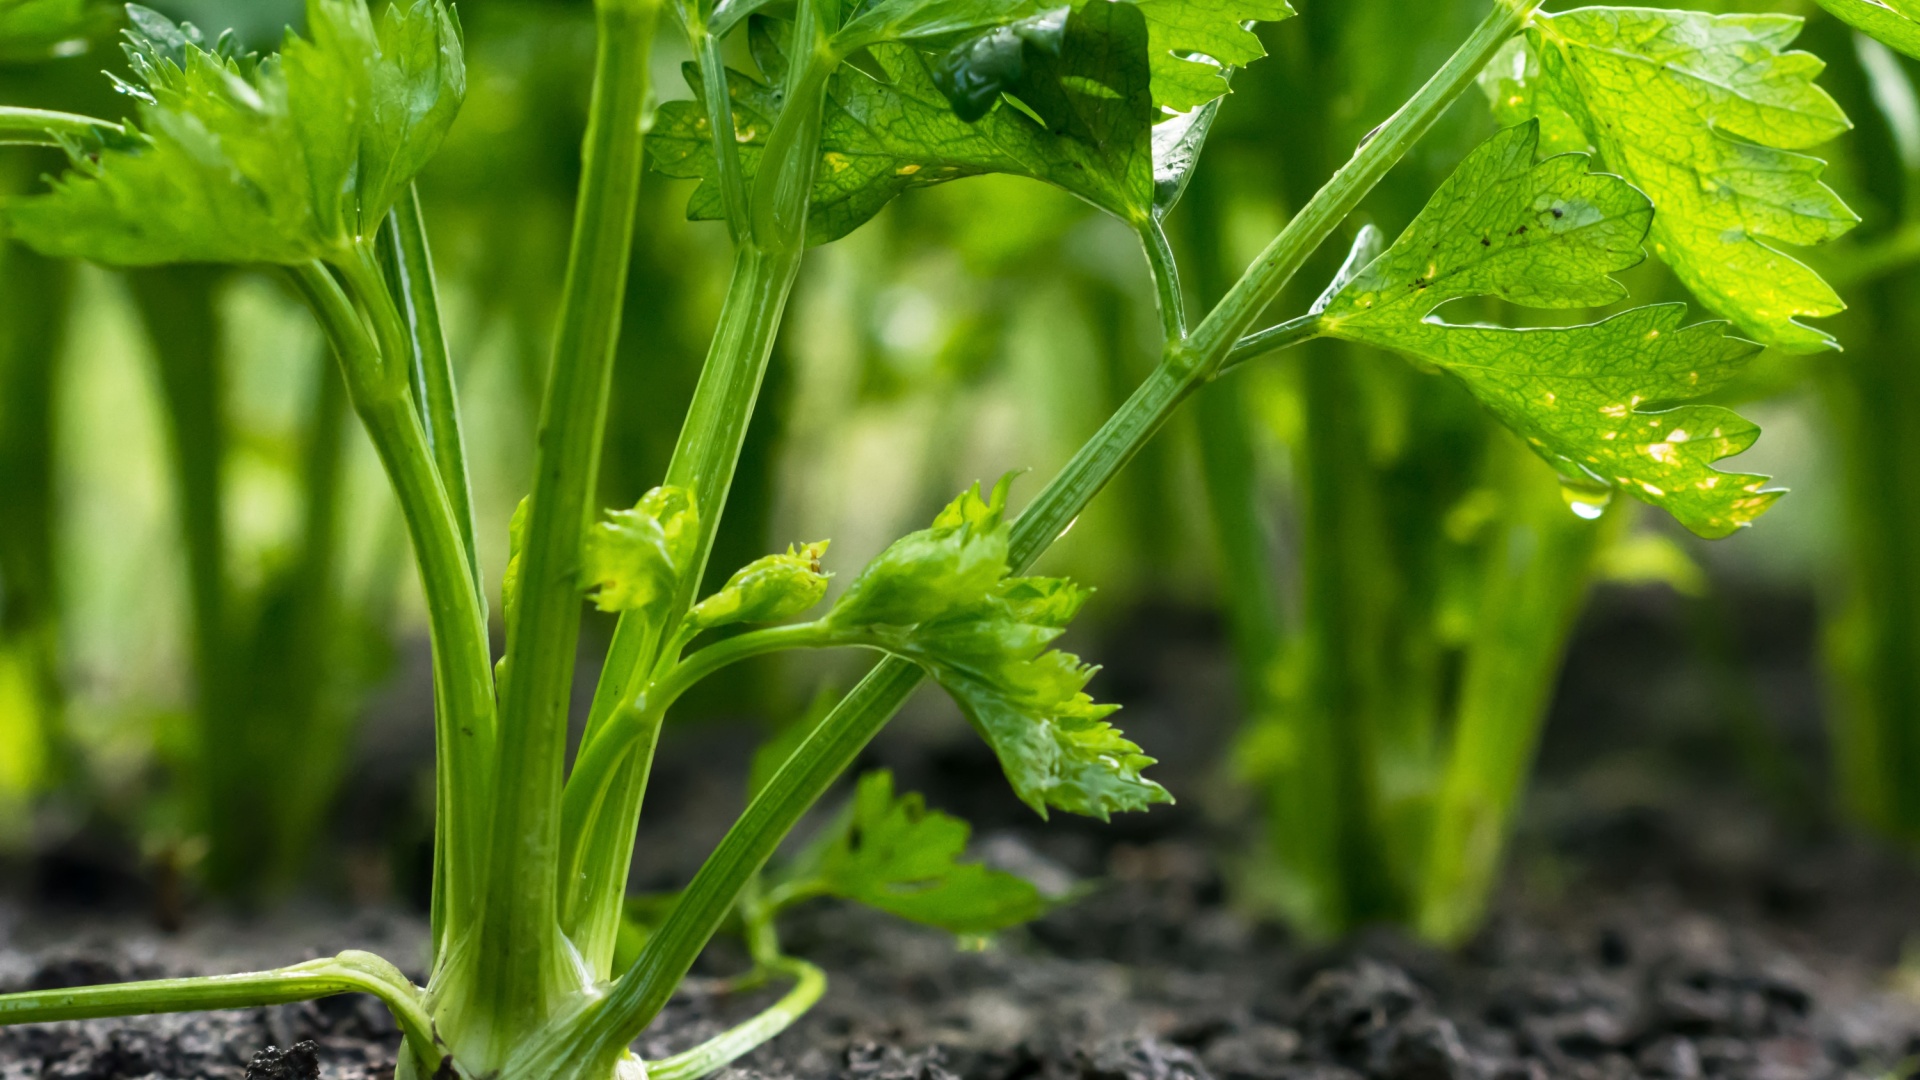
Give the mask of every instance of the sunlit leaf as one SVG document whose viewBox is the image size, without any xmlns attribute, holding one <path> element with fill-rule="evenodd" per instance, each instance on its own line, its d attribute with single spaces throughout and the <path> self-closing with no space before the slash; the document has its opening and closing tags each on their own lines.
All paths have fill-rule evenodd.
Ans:
<svg viewBox="0 0 1920 1080">
<path fill-rule="evenodd" d="M 1920 58 L 1920 5 L 1911 0 L 1818 0 L 1821 6 L 1841 20 L 1909 57 Z"/>
<path fill-rule="evenodd" d="M 1859 220 L 1820 179 L 1824 162 L 1799 152 L 1828 141 L 1850 127 L 1840 108 L 1813 81 L 1825 66 L 1814 55 L 1787 50 L 1803 20 L 1782 15 L 1728 15 L 1632 8 L 1586 8 L 1534 19 L 1523 52 L 1508 52 L 1492 75 L 1496 105 L 1507 120 L 1538 115 L 1558 149 L 1580 133 L 1609 167 L 1646 192 L 1658 210 L 1652 233 L 1653 249 L 1704 304 L 1762 343 L 1800 352 L 1832 346 L 1831 336 L 1794 320 L 1837 314 L 1845 305 L 1816 273 L 1777 247 L 1823 243 L 1844 234 Z"/>
<path fill-rule="evenodd" d="M 1684 305 L 1647 306 L 1586 327 L 1523 330 L 1450 325 L 1430 317 L 1443 303 L 1464 297 L 1488 295 L 1540 308 L 1587 307 L 1619 300 L 1625 290 L 1608 275 L 1638 263 L 1651 210 L 1644 197 L 1620 178 L 1588 173 L 1584 155 L 1563 155 L 1536 162 L 1538 127 L 1532 122 L 1500 133 L 1470 155 L 1397 242 L 1343 288 L 1322 313 L 1327 333 L 1409 354 L 1455 376 L 1495 415 L 1574 483 L 1623 492 L 1665 509 L 1702 536 L 1723 536 L 1759 516 L 1780 494 L 1764 489 L 1765 477 L 1716 471 L 1711 463 L 1750 447 L 1759 429 L 1722 407 L 1684 404 L 1726 384 L 1759 347 L 1724 335 L 1721 324 L 1684 325 Z"/>
</svg>

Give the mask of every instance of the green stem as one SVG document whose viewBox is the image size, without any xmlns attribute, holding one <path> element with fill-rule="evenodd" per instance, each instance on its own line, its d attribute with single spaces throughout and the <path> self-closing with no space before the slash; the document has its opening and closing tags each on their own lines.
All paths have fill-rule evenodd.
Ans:
<svg viewBox="0 0 1920 1080">
<path fill-rule="evenodd" d="M 1187 312 L 1176 259 L 1164 230 L 1158 220 L 1148 220 L 1137 229 L 1150 267 L 1165 342 L 1183 341 L 1187 335 Z"/>
<path fill-rule="evenodd" d="M 720 189 L 730 235 L 736 246 L 745 240 L 749 226 L 746 183 L 740 160 L 725 61 L 721 54 L 719 38 L 706 26 L 695 21 L 683 25 L 702 81 L 702 93 L 710 131 L 710 141 L 717 165 L 716 182 Z M 689 3 L 677 5 L 684 13 L 693 14 L 697 5 Z"/>
<path fill-rule="evenodd" d="M 693 654 L 610 714 L 606 722 L 586 737 L 564 791 L 562 873 L 563 913 L 576 917 L 569 935 L 596 972 L 611 964 L 611 951 L 620 926 L 619 906 L 604 903 L 605 896 L 622 897 L 638 820 L 638 800 L 644 796 L 647 774 L 667 710 L 692 686 L 733 663 L 773 652 L 832 644 L 817 622 L 757 630 L 722 640 Z M 603 899 L 599 908 L 584 908 L 587 899 Z"/>
<path fill-rule="evenodd" d="M 1369 141 L 1289 225 L 1184 347 L 1176 346 L 1123 407 L 1101 429 L 1015 523 L 1009 562 L 1017 571 L 1028 566 L 1159 429 L 1186 395 L 1216 372 L 1233 346 L 1301 265 L 1475 77 L 1538 4 L 1532 0 L 1503 0 L 1441 71 Z M 761 791 L 690 884 L 678 904 L 607 998 L 567 1032 L 582 1060 L 610 1062 L 655 1017 L 749 881 L 804 814 L 851 763 L 920 682 L 921 671 L 909 662 L 890 657 L 870 672 Z"/>
<path fill-rule="evenodd" d="M 404 373 L 384 363 L 370 331 L 337 281 L 318 262 L 292 268 L 292 278 L 317 317 L 340 362 L 352 402 L 377 451 L 402 510 L 421 575 L 433 643 L 436 695 L 436 852 L 434 945 L 438 958 L 448 942 L 472 924 L 484 867 L 484 824 L 488 815 L 487 787 L 496 735 L 490 645 L 456 521 L 435 467 L 417 411 L 412 406 Z"/>
<path fill-rule="evenodd" d="M 248 751 L 247 719 L 232 689 L 238 678 L 227 574 L 223 471 L 227 444 L 221 372 L 219 322 L 213 299 L 220 272 L 209 267 L 135 271 L 128 278 L 151 340 L 168 421 L 180 532 L 186 556 L 196 698 L 194 717 L 201 823 L 210 841 L 206 878 L 216 893 L 233 898 L 256 884 L 268 854 L 270 807 L 259 800 L 258 770 Z"/>
<path fill-rule="evenodd" d="M 565 790 L 564 815 L 567 836 L 579 842 L 569 844 L 569 869 L 579 873 L 591 866 L 585 826 L 613 786 L 620 765 L 634 750 L 637 744 L 655 739 L 665 713 L 693 686 L 734 663 L 774 652 L 841 644 L 833 640 L 819 622 L 765 628 L 727 638 L 698 651 L 674 666 L 610 716 L 610 720 L 585 740 Z"/>
<path fill-rule="evenodd" d="M 1517 801 L 1525 787 L 1567 642 L 1586 599 L 1596 553 L 1624 528 L 1628 515 L 1618 502 L 1601 523 L 1582 520 L 1567 512 L 1557 482 L 1543 474 L 1532 454 L 1516 444 L 1497 447 L 1496 482 L 1507 497 L 1509 517 L 1483 555 L 1472 640 L 1467 652 L 1443 774 L 1434 796 L 1413 921 L 1422 935 L 1445 945 L 1455 944 L 1479 925 L 1498 874 Z"/>
<path fill-rule="evenodd" d="M 1315 313 L 1300 316 L 1275 326 L 1244 336 L 1235 343 L 1220 369 L 1220 375 L 1246 362 L 1314 340 L 1323 333 L 1319 314 Z"/>
<path fill-rule="evenodd" d="M 251 1008 L 313 1000 L 348 993 L 369 993 L 379 998 L 389 1009 L 415 1052 L 431 1056 L 426 1075 L 433 1075 L 445 1056 L 437 1051 L 432 1022 L 422 1007 L 419 993 L 393 965 L 370 953 L 351 951 L 333 957 L 269 971 L 234 975 L 145 981 L 0 996 L 0 1026 L 166 1013 Z"/>
<path fill-rule="evenodd" d="M 771 247 L 753 239 L 739 248 L 719 322 L 664 482 L 692 492 L 699 511 L 697 543 L 666 613 L 633 611 L 620 619 L 601 671 L 585 731 L 590 740 L 633 693 L 641 676 L 653 667 L 656 651 L 694 601 L 705 574 L 771 355 L 800 266 L 804 238 L 798 233 Z M 588 875 L 562 877 L 560 905 L 563 928 L 596 973 L 609 976 L 626 876 L 651 763 L 651 741 L 640 744 L 608 794 L 588 818 L 568 824 L 567 844 L 597 854 L 585 860 Z M 813 142 L 786 142 L 788 155 L 817 160 L 818 127 L 798 126 L 802 135 L 810 130 Z M 782 220 L 805 220 L 806 188 L 786 188 L 779 197 L 801 199 L 803 208 L 778 215 Z M 731 125 L 731 111 L 716 110 L 709 90 L 709 123 Z M 784 113 L 802 108 L 801 99 L 792 98 Z M 821 111 L 824 104 L 814 99 L 806 107 Z"/>
<path fill-rule="evenodd" d="M 794 978 L 794 986 L 777 1002 L 751 1019 L 687 1051 L 662 1060 L 647 1063 L 646 1072 L 650 1080 L 699 1080 L 720 1070 L 777 1036 L 816 1004 L 824 993 L 827 983 L 825 973 L 817 966 L 795 958 L 781 957 L 764 965 L 773 973 Z"/>
<path fill-rule="evenodd" d="M 1487 16 L 1439 71 L 1376 132 L 1285 227 L 1193 334 L 1190 354 L 1199 365 L 1217 368 L 1312 255 L 1397 162 L 1426 134 L 1454 100 L 1468 89 L 1498 50 L 1524 26 L 1542 0 L 1497 0 Z"/>
<path fill-rule="evenodd" d="M 125 129 L 118 124 L 82 115 L 28 108 L 0 106 L 0 145 L 62 146 L 64 142 L 84 140 L 105 134 L 124 135 Z"/>
<path fill-rule="evenodd" d="M 486 592 L 478 561 L 475 538 L 476 525 L 457 389 L 440 308 L 437 282 L 416 186 L 402 193 L 385 225 L 393 253 L 393 290 L 412 343 L 410 358 L 415 393 L 430 446 L 463 537 L 480 597 Z"/>
<path fill-rule="evenodd" d="M 75 787 L 77 805 L 102 805 L 82 789 L 89 774 L 78 766 L 77 749 L 67 736 L 65 717 L 65 670 L 60 658 L 62 605 L 59 583 L 66 578 L 56 526 L 60 492 L 56 450 L 70 309 L 72 264 L 42 257 L 21 245 L 0 245 L 0 460 L 7 463 L 0 476 L 0 582 L 0 664 L 17 664 L 26 685 L 13 722 L 25 725 L 24 740 L 8 765 L 19 789 L 0 791 L 0 815 L 10 797 L 26 797 L 63 786 Z M 0 177 L 0 185 L 10 189 L 9 177 Z"/>
<path fill-rule="evenodd" d="M 538 438 L 525 542 L 520 553 L 520 600 L 509 632 L 509 675 L 502 689 L 502 734 L 484 927 L 477 955 L 487 967 L 469 991 L 490 999 L 485 1009 L 501 1046 L 545 1023 L 562 998 L 579 990 L 561 939 L 556 882 L 569 699 L 580 620 L 579 558 L 592 516 L 614 356 L 622 318 L 643 163 L 644 120 L 649 98 L 651 42 L 658 9 L 656 0 L 602 0 L 597 5 L 597 52 L 580 191 L 552 365 Z"/>
</svg>

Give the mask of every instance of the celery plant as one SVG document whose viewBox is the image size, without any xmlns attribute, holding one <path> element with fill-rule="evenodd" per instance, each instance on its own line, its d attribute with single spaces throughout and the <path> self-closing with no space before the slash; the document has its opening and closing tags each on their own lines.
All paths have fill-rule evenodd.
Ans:
<svg viewBox="0 0 1920 1080">
<path fill-rule="evenodd" d="M 130 276 L 133 294 L 151 338 L 169 430 L 177 509 L 186 557 L 196 694 L 190 753 L 177 765 L 196 828 L 208 840 L 202 879 L 218 895 L 255 901 L 295 879 L 344 767 L 355 675 L 341 629 L 352 612 L 341 607 L 337 560 L 346 405 L 344 391 L 330 365 L 319 365 L 304 424 L 297 434 L 302 509 L 294 540 L 252 589 L 235 582 L 230 563 L 226 474 L 234 424 L 227 398 L 218 295 L 225 274 L 203 267 L 140 270 Z"/>
<path fill-rule="evenodd" d="M 1885 228 L 1833 261 L 1832 268 L 1859 295 L 1846 357 L 1812 374 L 1827 410 L 1842 467 L 1843 552 L 1823 626 L 1836 789 L 1844 810 L 1856 823 L 1909 848 L 1920 839 L 1920 801 L 1909 778 L 1920 759 L 1916 628 L 1920 628 L 1920 583 L 1912 538 L 1915 439 L 1920 436 L 1910 416 L 1920 391 L 1907 356 L 1913 325 L 1914 239 L 1920 232 L 1920 136 L 1909 122 L 1917 100 L 1909 68 L 1874 39 L 1856 37 L 1862 95 L 1877 107 L 1885 154 L 1860 155 L 1859 181 L 1899 214 Z M 1920 56 L 1920 10 L 1908 3 L 1873 4 L 1834 0 L 1823 4 L 1831 13 L 1910 57 Z"/>
<path fill-rule="evenodd" d="M 54 535 L 56 357 L 64 346 L 71 281 L 70 268 L 16 244 L 0 244 L 0 505 L 8 509 L 0 518 L 0 841 L 12 841 L 25 829 L 32 800 L 70 777 L 70 748 L 65 737 L 65 697 L 61 689 L 59 563 Z M 89 0 L 0 0 L 0 73 L 33 75 L 45 61 L 84 45 L 103 26 L 103 9 Z M 10 163 L 0 174 L 0 190 L 23 191 L 28 185 L 29 169 Z M 14 140 L 0 134 L 0 146 Z M 25 141 L 42 141 L 30 132 Z"/>
<path fill-rule="evenodd" d="M 1627 377 L 1634 350 L 1606 339 L 1639 334 L 1641 353 L 1682 333 L 1678 314 L 1643 308 L 1582 330 L 1443 331 L 1432 317 L 1385 336 L 1352 328 L 1400 302 L 1422 311 L 1463 294 L 1443 289 L 1451 251 L 1464 244 L 1500 249 L 1485 224 L 1498 190 L 1484 174 L 1464 189 L 1476 153 L 1399 240 L 1400 275 L 1383 279 L 1364 233 L 1350 264 L 1358 275 L 1322 300 L 1325 336 L 1411 355 L 1451 376 L 1452 386 L 1419 386 L 1375 357 L 1349 351 L 1307 358 L 1297 375 L 1304 426 L 1293 446 L 1302 491 L 1299 620 L 1289 627 L 1268 612 L 1235 615 L 1258 715 L 1238 764 L 1265 788 L 1272 860 L 1252 881 L 1301 927 L 1326 934 L 1375 920 L 1398 921 L 1445 942 L 1472 932 L 1488 897 L 1567 635 L 1600 549 L 1621 526 L 1618 508 L 1599 521 L 1615 487 L 1660 507 L 1701 536 L 1723 536 L 1751 521 L 1776 497 L 1757 477 L 1685 472 L 1750 445 L 1752 429 L 1718 413 L 1703 447 L 1699 414 L 1670 407 L 1730 378 L 1751 346 L 1681 344 L 1698 362 L 1681 382 L 1614 383 L 1626 401 L 1592 410 L 1520 365 L 1490 362 L 1510 341 L 1554 339 L 1555 377 Z M 1845 116 L 1811 81 L 1820 62 L 1785 50 L 1800 26 L 1797 19 L 1594 7 L 1540 18 L 1482 76 L 1501 122 L 1537 121 L 1544 149 L 1592 153 L 1631 183 L 1618 207 L 1650 204 L 1654 250 L 1701 300 L 1757 341 L 1792 351 L 1821 351 L 1832 340 L 1792 318 L 1835 314 L 1842 306 L 1828 285 L 1777 247 L 1835 239 L 1855 218 L 1818 180 L 1820 161 L 1794 153 L 1843 132 Z M 1622 295 L 1609 281 L 1577 282 L 1544 263 L 1504 287 L 1473 289 L 1525 307 L 1602 307 Z M 1517 461 L 1511 439 L 1493 438 L 1458 407 L 1463 388 L 1559 471 L 1560 495 L 1549 471 Z M 1399 35 L 1402 19 L 1370 20 L 1364 4 L 1330 14 L 1319 41 L 1332 53 L 1359 28 Z M 1244 564 L 1259 522 L 1216 495 L 1216 517 L 1231 565 Z M 1683 434 L 1667 446 L 1604 429 L 1645 405 L 1662 410 L 1634 423 Z M 1568 453 L 1541 421 L 1575 425 L 1588 447 Z M 1621 466 L 1628 458 L 1668 474 L 1632 479 Z M 1222 489 L 1237 495 L 1247 486 L 1215 463 Z M 1584 271 L 1606 266 L 1609 255 L 1595 249 L 1579 263 Z M 1622 269 L 1639 259 L 1637 243 L 1619 249 Z"/>
<path fill-rule="evenodd" d="M 1029 0 L 798 0 L 787 20 L 743 4 L 676 3 L 696 100 L 663 108 L 656 142 L 663 169 L 702 179 L 690 209 L 728 224 L 735 274 L 665 482 L 625 510 L 592 511 L 646 126 L 654 0 L 599 0 L 594 90 L 573 239 L 542 412 L 532 491 L 512 522 L 504 657 L 490 655 L 467 501 L 464 444 L 446 353 L 430 340 L 431 266 L 409 276 L 377 257 L 383 223 L 418 237 L 409 183 L 450 123 L 465 81 L 457 22 L 436 0 L 371 15 L 360 0 L 310 0 L 309 32 L 266 61 L 240 55 L 142 11 L 131 45 L 142 103 L 128 124 L 20 110 L 0 111 L 0 124 L 65 145 L 75 169 L 44 195 L 0 204 L 9 232 L 45 252 L 126 265 L 220 262 L 286 266 L 334 345 L 351 403 L 381 456 L 407 521 L 431 617 L 437 686 L 438 800 L 432 972 L 424 989 L 364 952 L 261 973 L 0 997 L 0 1023 L 261 1004 L 360 990 L 381 996 L 405 1032 L 404 1073 L 597 1078 L 641 1073 L 628 1046 L 658 1014 L 722 921 L 739 912 L 763 976 L 791 976 L 789 994 L 757 1019 L 646 1071 L 674 1078 L 709 1073 L 779 1031 L 823 992 L 819 971 L 781 952 L 771 919 L 786 902 L 830 892 L 953 929 L 988 929 L 1033 914 L 1031 886 L 954 861 L 956 825 L 869 777 L 840 825 L 779 878 L 760 877 L 769 856 L 927 674 L 955 699 L 1030 806 L 1104 817 L 1168 798 L 1141 770 L 1151 763 L 1083 690 L 1093 671 L 1050 647 L 1087 598 L 1073 583 L 1023 574 L 1192 392 L 1234 364 L 1317 335 L 1372 342 L 1446 370 L 1542 455 L 1597 487 L 1624 489 L 1706 530 L 1732 529 L 1772 501 L 1761 480 L 1709 467 L 1750 442 L 1753 429 L 1726 411 L 1687 402 L 1725 379 L 1755 348 L 1670 306 L 1638 309 L 1595 325 L 1533 331 L 1449 325 L 1427 317 L 1446 300 L 1487 294 L 1550 309 L 1618 299 L 1610 274 L 1635 263 L 1654 212 L 1642 194 L 1575 155 L 1540 158 L 1541 123 L 1524 121 L 1476 150 L 1401 241 L 1346 275 L 1310 313 L 1261 331 L 1261 316 L 1310 257 L 1519 31 L 1558 27 L 1529 0 L 1496 0 L 1457 52 L 1328 180 L 1205 317 L 1190 322 L 1162 226 L 1198 159 L 1231 67 L 1260 54 L 1243 22 L 1291 14 L 1278 0 L 1233 6 L 1097 0 L 1051 10 Z M 1160 303 L 1165 349 L 1150 377 L 1015 519 L 1006 482 L 971 489 L 869 563 L 821 618 L 792 622 L 825 595 L 824 548 L 808 544 L 748 564 L 709 597 L 699 594 L 745 432 L 806 246 L 844 236 L 909 187 L 986 172 L 1014 173 L 1063 187 L 1137 230 Z M 663 717 L 686 689 L 747 656 L 833 646 L 875 649 L 887 658 L 841 702 L 777 751 L 741 818 L 619 971 L 625 875 Z M 583 595 L 620 616 L 577 758 L 566 762 L 566 711 Z M 742 28 L 759 77 L 723 67 L 721 40 Z"/>
</svg>

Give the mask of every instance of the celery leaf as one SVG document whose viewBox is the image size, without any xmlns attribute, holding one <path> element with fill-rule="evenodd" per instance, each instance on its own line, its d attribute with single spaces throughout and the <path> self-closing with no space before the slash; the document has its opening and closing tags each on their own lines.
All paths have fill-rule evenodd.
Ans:
<svg viewBox="0 0 1920 1080">
<path fill-rule="evenodd" d="M 289 34 L 280 54 L 265 59 L 236 55 L 222 44 L 208 50 L 196 30 L 135 7 L 126 47 L 139 85 L 122 85 L 139 102 L 128 139 L 99 152 L 69 147 L 72 170 L 45 194 L 0 202 L 0 220 L 13 235 L 47 254 L 81 257 L 113 265 L 138 266 L 185 262 L 294 264 L 334 255 L 356 239 L 372 235 L 396 198 L 438 148 L 465 94 L 465 71 L 458 22 L 441 0 L 419 0 L 374 19 L 363 0 L 308 0 L 309 39 Z"/>
<path fill-rule="evenodd" d="M 1433 317 L 1440 305 L 1465 297 L 1494 296 L 1535 308 L 1588 307 L 1620 299 L 1625 291 L 1608 276 L 1638 263 L 1651 212 L 1645 197 L 1619 177 L 1588 173 L 1584 155 L 1563 155 L 1535 161 L 1539 127 L 1531 121 L 1495 136 L 1468 157 L 1396 243 L 1339 290 L 1322 314 L 1325 333 L 1405 353 L 1447 372 L 1572 483 L 1620 490 L 1663 509 L 1704 537 L 1724 536 L 1758 517 L 1780 494 L 1764 489 L 1765 477 L 1716 471 L 1711 463 L 1750 447 L 1759 430 L 1727 409 L 1688 403 L 1726 384 L 1759 347 L 1724 335 L 1723 324 L 1684 325 L 1684 305 L 1638 308 L 1593 325 L 1546 330 L 1450 325 Z"/>
<path fill-rule="evenodd" d="M 1912 0 L 1817 0 L 1822 7 L 1839 19 L 1909 57 L 1920 58 L 1920 4 Z"/>
<path fill-rule="evenodd" d="M 962 820 L 927 808 L 920 794 L 895 794 L 891 772 L 880 770 L 862 775 L 852 802 L 798 859 L 784 887 L 793 894 L 834 895 L 914 922 L 962 934 L 985 934 L 1027 922 L 1045 913 L 1052 904 L 1030 880 L 977 863 L 962 862 L 971 828 Z"/>
<path fill-rule="evenodd" d="M 1066 22 L 1059 57 L 1040 49 L 1021 77 L 1022 97 L 1042 120 L 1001 100 L 975 124 L 959 118 L 939 88 L 927 58 L 907 45 L 875 45 L 870 51 L 875 72 L 844 65 L 833 79 L 809 221 L 808 241 L 817 245 L 848 235 L 906 190 L 989 173 L 1020 175 L 1051 183 L 1131 223 L 1145 220 L 1153 206 L 1152 113 L 1144 48 L 1146 29 L 1137 10 L 1126 4 L 1089 4 Z M 649 143 L 655 169 L 665 175 L 702 180 L 690 200 L 687 214 L 698 221 L 723 217 L 704 108 L 695 100 L 663 104 Z M 776 89 L 737 71 L 728 75 L 742 168 L 752 176 L 779 108 Z M 778 55 L 761 48 L 762 68 L 775 67 Z M 689 82 L 700 92 L 698 77 L 689 71 Z"/>
<path fill-rule="evenodd" d="M 1133 0 L 1144 16 L 1148 27 L 1153 99 L 1156 106 L 1183 113 L 1228 93 L 1227 69 L 1245 66 L 1265 56 L 1265 50 L 1248 23 L 1281 21 L 1295 14 L 1287 0 Z"/>
<path fill-rule="evenodd" d="M 870 645 L 918 663 L 944 688 L 995 751 L 1018 796 L 1044 817 L 1049 807 L 1100 818 L 1170 800 L 1164 789 L 1140 774 L 1154 762 L 1104 720 L 1116 707 L 1096 704 L 1083 690 L 1095 671 L 1071 654 L 1049 649 L 1084 603 L 1088 593 L 1061 579 L 1011 576 L 1007 562 L 1010 528 L 1005 519 L 1008 480 L 1004 480 L 987 496 L 976 486 L 949 505 L 930 528 L 899 539 L 865 568 L 823 621 L 839 641 Z"/>
<path fill-rule="evenodd" d="M 1825 65 L 1809 53 L 1787 50 L 1803 20 L 1785 15 L 1728 15 L 1632 8 L 1585 8 L 1536 18 L 1527 34 L 1526 53 L 1510 52 L 1494 71 L 1496 106 L 1506 121 L 1539 115 L 1557 147 L 1577 130 L 1607 164 L 1646 193 L 1659 211 L 1652 228 L 1653 250 L 1705 305 L 1763 344 L 1803 353 L 1833 346 L 1832 337 L 1795 319 L 1835 315 L 1845 306 L 1824 280 L 1777 246 L 1818 244 L 1838 237 L 1856 225 L 1858 217 L 1820 180 L 1825 162 L 1800 152 L 1837 137 L 1851 126 L 1836 102 L 1812 82 Z"/>
</svg>

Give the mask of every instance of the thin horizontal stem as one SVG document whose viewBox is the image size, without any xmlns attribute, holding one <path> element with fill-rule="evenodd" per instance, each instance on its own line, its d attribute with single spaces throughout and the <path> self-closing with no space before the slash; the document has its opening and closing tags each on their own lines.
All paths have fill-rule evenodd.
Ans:
<svg viewBox="0 0 1920 1080">
<path fill-rule="evenodd" d="M 106 134 L 125 135 L 125 129 L 119 124 L 78 114 L 18 107 L 0 107 L 0 145 L 22 145 L 61 146 L 64 140 L 76 140 Z"/>
<path fill-rule="evenodd" d="M 1243 363 L 1296 346 L 1322 336 L 1320 314 L 1311 313 L 1245 336 L 1237 341 L 1219 368 L 1221 374 Z"/>
<path fill-rule="evenodd" d="M 444 1055 L 437 1050 L 432 1022 L 421 1002 L 420 992 L 390 963 L 371 953 L 349 951 L 334 957 L 268 971 L 221 976 L 157 980 L 42 991 L 0 996 L 0 1026 L 166 1013 L 251 1008 L 313 1000 L 345 993 L 371 993 L 386 1005 L 417 1054 L 422 1055 L 430 1076 L 438 1070 Z"/>
<path fill-rule="evenodd" d="M 720 1070 L 777 1036 L 811 1008 L 823 996 L 827 983 L 825 973 L 817 966 L 795 958 L 782 957 L 765 965 L 772 973 L 794 977 L 794 986 L 772 1006 L 740 1025 L 683 1053 L 647 1064 L 648 1080 L 699 1080 Z"/>
</svg>

